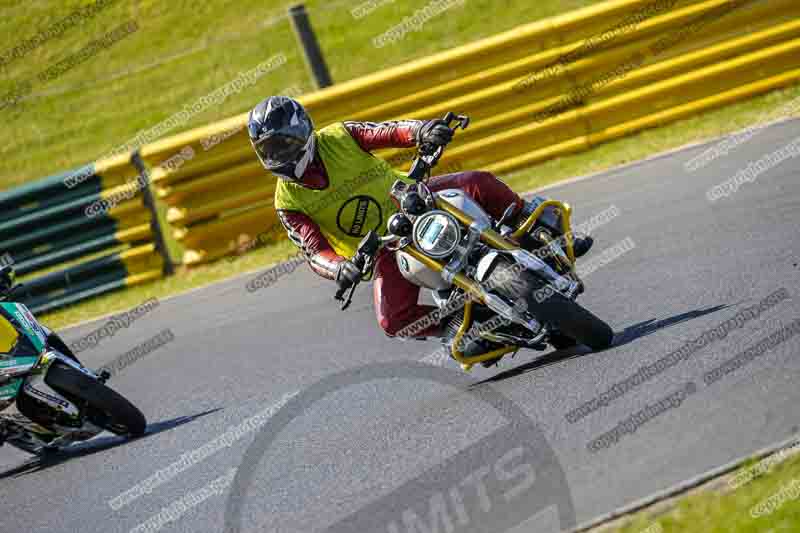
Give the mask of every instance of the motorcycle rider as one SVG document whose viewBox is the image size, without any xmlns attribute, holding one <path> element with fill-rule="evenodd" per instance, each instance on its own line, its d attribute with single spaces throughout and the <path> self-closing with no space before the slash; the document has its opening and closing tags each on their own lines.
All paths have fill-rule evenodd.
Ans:
<svg viewBox="0 0 800 533">
<path fill-rule="evenodd" d="M 341 288 L 349 288 L 361 278 L 361 271 L 350 260 L 360 240 L 371 229 L 382 233 L 388 219 L 397 209 L 389 193 L 393 182 L 407 177 L 370 153 L 381 148 L 406 148 L 427 144 L 435 147 L 448 145 L 452 138 L 452 132 L 443 120 L 405 120 L 376 123 L 348 121 L 335 123 L 316 131 L 309 115 L 299 102 L 284 96 L 272 96 L 259 103 L 248 114 L 248 132 L 251 143 L 263 166 L 278 177 L 275 195 L 275 209 L 292 242 L 302 250 L 312 270 L 320 276 L 336 281 Z M 383 249 L 376 257 L 374 271 L 374 301 L 377 320 L 388 336 L 395 336 L 405 327 L 432 311 L 434 307 L 417 304 L 420 288 L 402 277 L 393 253 Z M 431 190 L 460 189 L 479 204 L 497 221 L 512 203 L 517 207 L 510 225 L 517 227 L 525 221 L 534 208 L 492 174 L 484 171 L 467 171 L 430 178 L 428 185 Z M 574 239 L 575 256 L 585 255 L 593 241 L 587 236 Z M 434 325 L 413 335 L 420 337 L 441 335 L 440 326 Z"/>
</svg>

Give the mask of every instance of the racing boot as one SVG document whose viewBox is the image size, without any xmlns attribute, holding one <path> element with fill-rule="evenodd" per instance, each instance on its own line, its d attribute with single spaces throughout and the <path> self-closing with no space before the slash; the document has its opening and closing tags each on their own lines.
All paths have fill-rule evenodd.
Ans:
<svg viewBox="0 0 800 533">
<path fill-rule="evenodd" d="M 575 235 L 573 238 L 573 251 L 577 259 L 585 255 L 591 248 L 594 242 L 593 238 L 589 235 L 585 235 L 581 236 Z"/>
</svg>

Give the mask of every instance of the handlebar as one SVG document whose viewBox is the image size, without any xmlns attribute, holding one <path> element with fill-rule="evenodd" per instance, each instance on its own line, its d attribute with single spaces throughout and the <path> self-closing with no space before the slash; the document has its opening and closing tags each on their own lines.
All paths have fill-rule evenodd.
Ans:
<svg viewBox="0 0 800 533">
<path fill-rule="evenodd" d="M 360 281 L 347 288 L 339 288 L 335 295 L 335 299 L 342 302 L 341 310 L 346 310 L 349 306 L 352 300 L 356 288 Z M 362 276 L 367 275 L 365 269 L 367 261 L 357 251 L 356 254 L 351 261 L 361 270 Z"/>
<path fill-rule="evenodd" d="M 429 145 L 424 144 L 419 147 L 419 154 L 415 159 L 408 174 L 408 177 L 418 182 L 423 180 L 429 176 L 431 170 L 436 166 L 444 151 L 444 146 L 433 147 Z M 448 112 L 443 119 L 447 124 L 453 134 L 459 129 L 466 129 L 470 123 L 470 117 L 463 115 L 457 115 L 452 112 Z M 451 125 L 452 121 L 456 124 Z"/>
<path fill-rule="evenodd" d="M 335 295 L 335 300 L 343 302 L 340 309 L 343 311 L 347 309 L 351 303 L 355 290 L 357 283 L 347 288 L 341 288 L 337 291 Z"/>
<path fill-rule="evenodd" d="M 388 242 L 391 238 L 382 239 L 375 231 L 371 230 L 360 242 L 355 254 L 351 260 L 353 264 L 359 268 L 363 276 L 370 274 L 374 263 L 374 259 L 381 246 L 384 242 Z M 334 296 L 336 300 L 343 302 L 341 309 L 344 310 L 348 308 L 352 300 L 356 288 L 360 281 L 347 288 L 339 288 Z"/>
</svg>

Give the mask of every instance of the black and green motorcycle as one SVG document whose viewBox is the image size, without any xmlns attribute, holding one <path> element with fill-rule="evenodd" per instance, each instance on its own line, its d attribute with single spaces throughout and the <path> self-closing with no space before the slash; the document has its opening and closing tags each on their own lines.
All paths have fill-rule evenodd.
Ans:
<svg viewBox="0 0 800 533">
<path fill-rule="evenodd" d="M 87 440 L 106 430 L 118 435 L 139 436 L 144 434 L 146 427 L 145 417 L 137 407 L 105 384 L 109 376 L 106 372 L 96 373 L 81 364 L 59 336 L 38 322 L 25 305 L 9 301 L 18 287 L 13 282 L 13 269 L 8 265 L 0 268 L 0 365 L 0 445 L 5 442 L 29 453 L 39 454 L 56 450 L 74 442 Z"/>
</svg>

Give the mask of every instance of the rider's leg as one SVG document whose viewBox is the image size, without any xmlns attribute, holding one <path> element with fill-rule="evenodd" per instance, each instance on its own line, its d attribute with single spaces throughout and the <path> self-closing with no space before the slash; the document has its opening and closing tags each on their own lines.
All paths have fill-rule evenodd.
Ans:
<svg viewBox="0 0 800 533">
<path fill-rule="evenodd" d="M 481 205 L 486 212 L 496 220 L 501 217 L 509 205 L 516 204 L 517 213 L 525 205 L 525 201 L 504 183 L 489 172 L 481 171 L 467 171 L 458 173 L 432 177 L 428 184 L 431 190 L 436 191 L 447 189 L 460 189 Z"/>
<path fill-rule="evenodd" d="M 509 205 L 514 204 L 518 207 L 510 224 L 513 227 L 521 225 L 533 211 L 533 205 L 523 199 L 504 183 L 489 172 L 483 171 L 468 171 L 459 173 L 443 175 L 432 178 L 429 182 L 429 187 L 434 191 L 439 191 L 445 189 L 459 189 L 465 192 L 479 204 L 496 220 L 500 219 Z M 581 257 L 591 248 L 593 241 L 589 236 L 573 236 L 575 257 Z"/>
<path fill-rule="evenodd" d="M 395 253 L 383 250 L 376 257 L 373 291 L 376 316 L 381 328 L 390 336 L 413 337 L 441 336 L 442 327 L 438 322 L 437 317 L 434 313 L 436 307 L 418 304 L 420 288 L 407 280 L 402 275 L 397 264 Z"/>
</svg>

